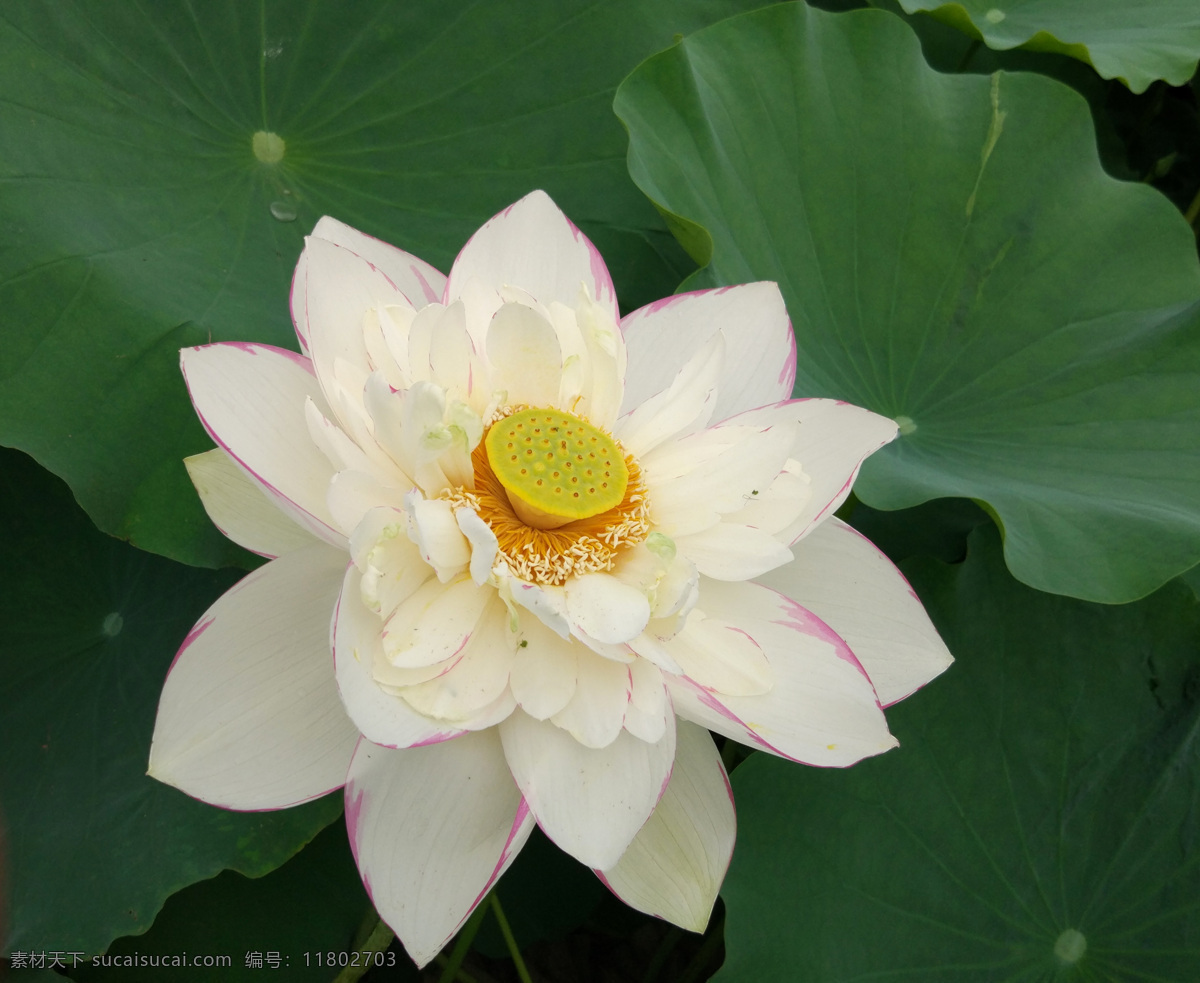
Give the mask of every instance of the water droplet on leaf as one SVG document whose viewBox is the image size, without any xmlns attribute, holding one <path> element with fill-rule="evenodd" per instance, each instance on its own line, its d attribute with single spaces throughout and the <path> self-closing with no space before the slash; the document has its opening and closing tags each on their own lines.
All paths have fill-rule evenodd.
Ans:
<svg viewBox="0 0 1200 983">
<path fill-rule="evenodd" d="M 121 614 L 117 612 L 112 612 L 105 617 L 102 626 L 102 633 L 108 637 L 115 637 L 123 630 L 123 618 Z"/>
<path fill-rule="evenodd" d="M 290 222 L 296 220 L 297 216 L 297 209 L 293 202 L 277 200 L 270 203 L 269 208 L 271 215 L 277 220 L 281 222 Z"/>
</svg>

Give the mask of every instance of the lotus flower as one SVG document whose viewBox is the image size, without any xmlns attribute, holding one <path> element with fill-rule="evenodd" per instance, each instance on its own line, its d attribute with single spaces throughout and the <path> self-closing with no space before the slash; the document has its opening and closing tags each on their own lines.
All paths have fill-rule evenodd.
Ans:
<svg viewBox="0 0 1200 983">
<path fill-rule="evenodd" d="M 727 777 L 710 731 L 800 763 L 842 767 L 895 746 L 882 710 L 939 674 L 951 659 L 903 576 L 866 539 L 834 517 L 864 458 L 896 435 L 893 421 L 836 400 L 791 398 L 796 350 L 780 291 L 770 282 L 675 295 L 619 319 L 612 281 L 598 252 L 542 192 L 534 192 L 488 222 L 467 243 L 446 278 L 421 260 L 326 217 L 317 224 L 296 267 L 290 303 L 302 354 L 258 344 L 214 344 L 183 351 L 182 366 L 194 405 L 218 448 L 186 462 L 209 515 L 229 538 L 270 559 L 219 599 L 185 639 L 163 687 L 149 773 L 197 798 L 233 810 L 283 809 L 344 787 L 347 824 L 358 867 L 377 908 L 420 966 L 439 952 L 512 861 L 536 824 L 630 905 L 696 931 L 704 929 L 731 854 L 736 821 Z"/>
</svg>

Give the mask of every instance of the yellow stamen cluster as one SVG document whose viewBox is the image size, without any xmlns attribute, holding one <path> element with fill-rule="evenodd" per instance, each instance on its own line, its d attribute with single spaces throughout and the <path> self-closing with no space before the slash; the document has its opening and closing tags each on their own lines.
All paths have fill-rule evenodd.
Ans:
<svg viewBox="0 0 1200 983">
<path fill-rule="evenodd" d="M 619 552 L 644 540 L 650 532 L 649 505 L 639 467 L 633 457 L 624 454 L 617 440 L 577 418 L 556 410 L 503 410 L 472 455 L 475 490 L 454 489 L 445 496 L 454 504 L 471 507 L 484 519 L 498 539 L 499 551 L 514 576 L 538 584 L 561 585 L 571 576 L 612 569 Z M 498 425 L 506 446 L 509 432 L 515 425 L 503 426 L 516 415 L 548 413 L 571 420 L 573 432 L 590 446 L 593 432 L 603 438 L 611 452 L 600 457 L 618 467 L 610 467 L 610 480 L 613 472 L 623 472 L 622 493 L 613 505 L 593 514 L 566 519 L 552 528 L 540 528 L 525 521 L 513 506 L 514 495 L 497 474 L 488 453 L 489 437 Z"/>
</svg>

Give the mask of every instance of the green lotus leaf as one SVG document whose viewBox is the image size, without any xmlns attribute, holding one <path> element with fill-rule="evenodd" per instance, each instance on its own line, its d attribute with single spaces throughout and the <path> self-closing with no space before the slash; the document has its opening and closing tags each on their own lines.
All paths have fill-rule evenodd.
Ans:
<svg viewBox="0 0 1200 983">
<path fill-rule="evenodd" d="M 200 803 L 145 775 L 159 691 L 175 651 L 205 608 L 238 578 L 236 573 L 193 569 L 135 549 L 95 530 L 63 484 L 16 451 L 0 450 L 0 513 L 4 520 L 5 560 L 0 575 L 0 811 L 7 826 L 11 915 L 8 950 L 99 953 L 116 937 L 146 931 L 169 894 L 228 868 L 256 877 L 282 864 L 342 811 L 340 794 L 281 812 L 234 813 Z"/>
<path fill-rule="evenodd" d="M 21 0 L 0 10 L 0 183 L 0 307 L 5 343 L 0 348 L 0 443 L 23 449 L 64 479 L 100 528 L 178 560 L 214 566 L 248 559 L 211 528 L 180 461 L 210 446 L 189 404 L 177 366 L 179 348 L 215 340 L 250 340 L 295 347 L 287 305 L 289 280 L 306 232 L 326 213 L 404 247 L 444 270 L 481 222 L 536 187 L 548 190 L 605 254 L 625 307 L 670 294 L 687 268 L 686 258 L 626 174 L 623 131 L 611 111 L 612 93 L 625 72 L 678 35 L 753 4 L 750 0 L 668 0 L 650 5 L 633 0 L 535 0 L 521 5 L 519 19 L 506 4 L 464 6 L 424 0 L 292 0 L 126 3 L 97 0 Z"/>
<path fill-rule="evenodd" d="M 343 823 L 334 823 L 286 863 L 262 877 L 251 879 L 230 870 L 190 886 L 169 897 L 147 933 L 118 939 L 108 948 L 109 966 L 84 963 L 70 975 L 78 983 L 127 983 L 141 958 L 159 963 L 147 972 L 156 983 L 207 980 L 236 983 L 259 980 L 267 973 L 289 980 L 328 983 L 336 977 L 341 963 L 391 965 L 391 973 L 401 979 L 417 981 L 419 974 L 402 952 L 365 954 L 363 944 L 372 922 L 377 922 L 355 865 Z M 183 953 L 200 964 L 173 965 Z"/>
<path fill-rule="evenodd" d="M 1103 78 L 1120 78 L 1133 92 L 1142 93 L 1152 82 L 1162 79 L 1173 85 L 1185 84 L 1195 72 L 1200 55 L 1200 6 L 1192 0 L 1034 0 L 958 0 L 944 3 L 937 0 L 898 0 L 907 13 L 926 12 L 1000 51 L 1015 48 L 1063 53 L 1092 65 Z"/>
<path fill-rule="evenodd" d="M 717 983 L 785 979 L 818 983 L 940 981 L 1181 981 L 1194 979 L 1200 955 L 1200 611 L 1190 590 L 1176 581 L 1146 600 L 1118 608 L 1033 592 L 1006 574 L 995 529 L 985 526 L 972 534 L 966 563 L 951 568 L 930 559 L 904 568 L 958 661 L 945 676 L 887 712 L 900 748 L 845 771 L 805 768 L 758 753 L 734 772 L 740 839 L 724 888 L 727 958 Z"/>
<path fill-rule="evenodd" d="M 927 68 L 914 35 L 894 15 L 869 9 L 834 15 L 790 3 L 729 19 L 646 61 L 620 86 L 615 107 L 630 131 L 629 170 L 706 268 L 689 282 L 694 286 L 765 280 L 780 282 L 795 328 L 798 348 L 797 394 L 843 398 L 898 420 L 901 437 L 867 461 L 854 490 L 867 505 L 882 509 L 907 508 L 941 496 L 982 502 L 1004 528 L 1006 561 L 1017 578 L 1040 589 L 1111 603 L 1143 596 L 1200 560 L 1200 272 L 1191 230 L 1165 198 L 1146 186 L 1115 181 L 1099 165 L 1088 109 L 1076 92 L 1035 75 L 944 76 Z"/>
</svg>

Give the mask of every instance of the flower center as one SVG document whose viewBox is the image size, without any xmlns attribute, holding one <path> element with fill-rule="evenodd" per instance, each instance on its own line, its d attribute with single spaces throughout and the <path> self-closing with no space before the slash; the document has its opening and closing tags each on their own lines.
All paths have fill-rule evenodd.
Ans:
<svg viewBox="0 0 1200 983">
<path fill-rule="evenodd" d="M 569 413 L 549 408 L 534 408 L 518 411 L 494 423 L 484 441 L 489 465 L 503 487 L 515 512 L 527 525 L 539 529 L 552 529 L 609 511 L 623 501 L 629 480 L 629 469 L 615 439 L 589 423 Z"/>
<path fill-rule="evenodd" d="M 625 455 L 615 438 L 583 420 L 555 409 L 503 409 L 472 453 L 473 489 L 462 487 L 449 489 L 440 496 L 455 506 L 471 507 L 489 526 L 497 538 L 497 554 L 512 575 L 531 583 L 561 585 L 571 577 L 612 569 L 621 551 L 646 539 L 650 532 L 649 505 L 639 466 L 633 457 Z M 564 489 L 538 510 L 549 514 L 553 526 L 537 526 L 518 513 L 516 505 L 527 482 L 535 489 L 546 487 L 547 475 Z M 527 445 L 545 466 L 540 487 L 531 464 L 519 464 Z M 517 429 L 518 424 L 544 430 L 525 445 L 526 431 Z M 551 449 L 553 460 L 546 459 L 547 448 L 538 443 L 544 437 L 559 442 Z M 570 501 L 578 516 L 564 516 L 559 499 Z M 572 436 L 549 436 L 547 426 L 571 431 Z M 506 483 L 498 473 L 502 470 L 515 470 Z M 511 449 L 507 446 L 514 432 L 521 441 Z M 576 504 L 575 491 L 588 505 Z M 517 463 L 511 460 L 518 446 Z M 572 443 L 582 439 L 583 448 Z M 557 516 L 549 508 L 559 508 Z M 613 489 L 619 484 L 620 496 Z"/>
</svg>

